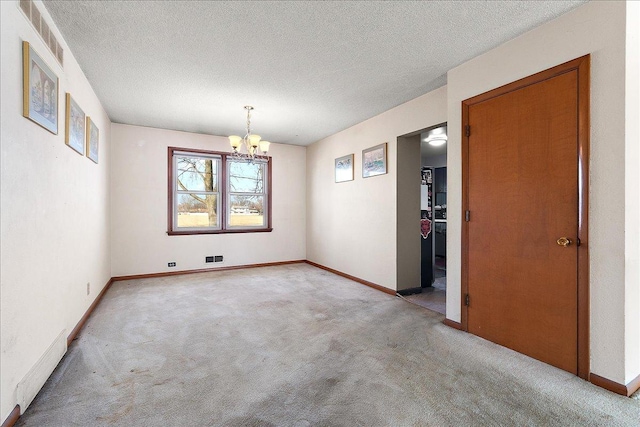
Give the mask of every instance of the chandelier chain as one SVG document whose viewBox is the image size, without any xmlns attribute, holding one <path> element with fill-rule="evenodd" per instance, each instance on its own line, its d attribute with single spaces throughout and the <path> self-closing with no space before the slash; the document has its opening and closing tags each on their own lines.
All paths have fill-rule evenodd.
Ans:
<svg viewBox="0 0 640 427">
<path fill-rule="evenodd" d="M 247 135 L 244 137 L 247 138 L 251 135 L 251 129 L 250 125 L 251 115 L 251 108 L 247 108 Z"/>
</svg>

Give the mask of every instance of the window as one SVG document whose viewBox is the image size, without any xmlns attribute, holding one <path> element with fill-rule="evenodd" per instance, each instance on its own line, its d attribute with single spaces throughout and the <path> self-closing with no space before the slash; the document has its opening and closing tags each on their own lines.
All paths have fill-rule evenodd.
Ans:
<svg viewBox="0 0 640 427">
<path fill-rule="evenodd" d="M 271 231 L 270 208 L 271 204 L 270 183 L 271 159 L 251 162 L 236 160 L 224 153 L 169 147 L 169 183 L 168 234 L 173 235 L 242 232 L 258 232 Z"/>
<path fill-rule="evenodd" d="M 266 204 L 265 171 L 267 167 L 266 162 L 256 162 L 252 163 L 235 161 L 228 158 L 227 163 L 228 203 L 227 228 L 248 227 L 266 227 L 266 219 L 264 207 Z"/>
</svg>

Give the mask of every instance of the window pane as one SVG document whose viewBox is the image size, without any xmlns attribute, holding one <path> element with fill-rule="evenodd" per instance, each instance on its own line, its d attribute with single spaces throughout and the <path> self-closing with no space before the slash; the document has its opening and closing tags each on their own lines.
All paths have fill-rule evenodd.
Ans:
<svg viewBox="0 0 640 427">
<path fill-rule="evenodd" d="M 231 161 L 227 164 L 229 165 L 229 186 L 230 192 L 261 193 L 263 192 L 264 179 L 264 164 L 258 163 L 253 164 L 245 162 L 237 162 Z"/>
<path fill-rule="evenodd" d="M 177 227 L 218 227 L 218 216 L 217 195 L 212 195 L 191 193 L 189 194 L 178 194 L 177 199 L 178 203 L 177 208 Z"/>
<path fill-rule="evenodd" d="M 247 226 L 264 226 L 264 196 L 231 195 L 230 198 L 230 210 L 229 225 L 232 226 L 242 227 Z"/>
<path fill-rule="evenodd" d="M 217 160 L 200 158 L 181 157 L 177 157 L 176 162 L 177 169 L 176 178 L 176 189 L 179 191 L 205 191 L 218 192 L 217 166 L 218 164 Z"/>
</svg>

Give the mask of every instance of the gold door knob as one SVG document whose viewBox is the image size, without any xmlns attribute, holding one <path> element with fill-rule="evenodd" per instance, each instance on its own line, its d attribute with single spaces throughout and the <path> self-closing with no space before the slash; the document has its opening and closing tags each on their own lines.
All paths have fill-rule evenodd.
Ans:
<svg viewBox="0 0 640 427">
<path fill-rule="evenodd" d="M 557 240 L 557 244 L 564 247 L 568 247 L 572 242 L 572 240 L 566 237 L 562 237 Z"/>
</svg>

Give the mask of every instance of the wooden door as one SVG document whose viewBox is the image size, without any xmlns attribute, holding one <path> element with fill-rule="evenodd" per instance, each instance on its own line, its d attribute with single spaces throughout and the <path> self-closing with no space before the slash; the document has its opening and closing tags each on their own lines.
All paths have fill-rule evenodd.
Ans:
<svg viewBox="0 0 640 427">
<path fill-rule="evenodd" d="M 586 275 L 579 272 L 586 262 L 586 201 L 584 197 L 586 158 L 584 115 L 584 82 L 588 94 L 588 74 L 579 68 L 580 64 L 588 66 L 588 58 L 572 66 L 563 65 L 467 101 L 463 104 L 466 139 L 463 147 L 465 182 L 464 194 L 465 214 L 463 244 L 465 299 L 463 326 L 472 333 L 575 374 L 585 375 L 579 361 L 588 368 L 588 346 L 584 355 L 585 323 L 585 283 Z"/>
</svg>

